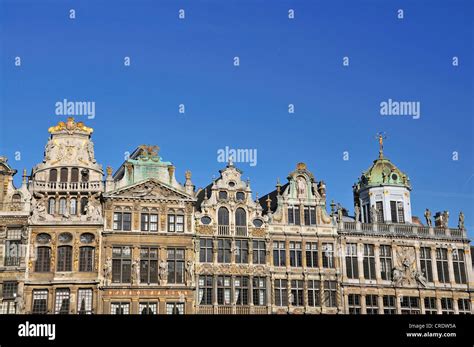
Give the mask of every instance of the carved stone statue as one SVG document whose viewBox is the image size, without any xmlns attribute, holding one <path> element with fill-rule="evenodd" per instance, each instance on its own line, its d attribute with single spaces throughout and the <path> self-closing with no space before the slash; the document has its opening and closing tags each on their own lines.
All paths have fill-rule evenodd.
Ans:
<svg viewBox="0 0 474 347">
<path fill-rule="evenodd" d="M 140 279 L 140 263 L 138 259 L 134 259 L 132 263 L 132 283 L 134 284 L 138 284 Z"/>
<path fill-rule="evenodd" d="M 426 222 L 426 223 L 428 227 L 432 227 L 431 212 L 427 207 L 424 214 Z"/>
<path fill-rule="evenodd" d="M 161 285 L 166 284 L 168 273 L 168 267 L 166 261 L 162 260 L 161 259 L 159 266 L 159 271 L 160 283 Z"/>
<path fill-rule="evenodd" d="M 186 263 L 186 269 L 187 279 L 187 283 L 194 285 L 194 271 L 195 273 L 194 266 L 194 262 L 190 260 L 189 259 Z"/>
<path fill-rule="evenodd" d="M 458 227 L 459 229 L 464 230 L 465 228 L 464 219 L 464 215 L 462 211 L 459 214 Z"/>
<path fill-rule="evenodd" d="M 32 213 L 31 220 L 34 221 L 41 221 L 45 220 L 46 211 L 46 207 L 44 202 L 41 198 L 39 199 L 33 198 L 32 205 Z"/>
<path fill-rule="evenodd" d="M 354 208 L 355 216 L 355 220 L 356 222 L 360 222 L 360 208 L 358 204 L 356 204 Z"/>
<path fill-rule="evenodd" d="M 443 226 L 446 228 L 448 228 L 449 218 L 449 211 L 444 211 L 443 214 Z"/>
<path fill-rule="evenodd" d="M 425 277 L 423 272 L 421 272 L 415 271 L 414 276 L 414 277 L 419 283 L 425 287 L 427 286 L 427 281 L 426 277 Z"/>
<path fill-rule="evenodd" d="M 377 210 L 375 206 L 373 204 L 370 209 L 370 213 L 371 221 L 372 223 L 376 223 L 378 222 L 377 217 Z"/>
<path fill-rule="evenodd" d="M 105 281 L 105 285 L 108 285 L 109 283 L 112 272 L 112 259 L 109 257 L 108 256 L 104 264 L 103 273 Z"/>
<path fill-rule="evenodd" d="M 94 154 L 94 146 L 92 141 L 88 141 L 87 146 L 87 152 L 89 159 L 92 163 L 96 163 L 95 157 Z"/>
<path fill-rule="evenodd" d="M 298 177 L 297 180 L 297 194 L 298 198 L 305 198 L 306 196 L 306 182 L 304 178 L 302 177 Z"/>
<path fill-rule="evenodd" d="M 342 222 L 343 218 L 343 214 L 341 205 L 338 205 L 337 214 L 337 220 L 340 224 Z"/>
</svg>

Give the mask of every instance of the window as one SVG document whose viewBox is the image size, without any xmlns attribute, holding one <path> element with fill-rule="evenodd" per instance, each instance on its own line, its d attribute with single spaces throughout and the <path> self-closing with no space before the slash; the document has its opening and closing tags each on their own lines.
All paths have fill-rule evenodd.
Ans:
<svg viewBox="0 0 474 347">
<path fill-rule="evenodd" d="M 346 274 L 348 278 L 353 279 L 359 279 L 358 268 L 357 248 L 357 244 L 353 243 L 348 243 L 350 244 L 346 244 L 346 254 L 345 258 L 346 264 Z"/>
<path fill-rule="evenodd" d="M 471 314 L 470 299 L 466 298 L 462 298 L 464 299 L 458 299 L 458 313 L 461 314 Z"/>
<path fill-rule="evenodd" d="M 81 215 L 86 215 L 87 211 L 86 213 L 86 208 L 88 204 L 88 199 L 86 197 L 82 197 L 80 200 L 80 211 Z M 118 228 L 117 230 L 119 230 Z"/>
<path fill-rule="evenodd" d="M 218 195 L 218 199 L 221 200 L 226 200 L 228 197 L 228 195 L 226 191 L 219 191 Z"/>
<path fill-rule="evenodd" d="M 322 249 L 323 253 L 322 255 L 323 267 L 326 268 L 334 268 L 334 253 L 333 244 L 331 243 L 323 243 L 322 245 Z"/>
<path fill-rule="evenodd" d="M 383 201 L 376 201 L 377 219 L 377 220 L 379 223 L 383 223 L 384 221 L 384 216 Z"/>
<path fill-rule="evenodd" d="M 58 254 L 57 271 L 72 271 L 72 247 L 70 246 L 59 246 L 58 249 Z"/>
<path fill-rule="evenodd" d="M 305 206 L 304 209 L 304 224 L 307 225 L 316 225 L 316 210 L 314 206 Z"/>
<path fill-rule="evenodd" d="M 365 296 L 366 304 L 366 313 L 369 314 L 378 314 L 378 296 L 376 295 L 371 295 L 371 294 Z"/>
<path fill-rule="evenodd" d="M 390 201 L 390 205 L 391 219 L 392 223 L 396 223 L 398 222 L 397 217 L 397 205 L 396 201 Z"/>
<path fill-rule="evenodd" d="M 16 302 L 11 300 L 6 301 L 5 299 L 3 302 L 0 302 L 0 314 L 16 314 Z"/>
<path fill-rule="evenodd" d="M 80 247 L 79 264 L 79 271 L 82 272 L 91 272 L 93 271 L 94 251 L 95 251 L 94 247 L 84 246 L 85 247 Z"/>
<path fill-rule="evenodd" d="M 459 284 L 466 284 L 466 272 L 464 260 L 464 254 L 463 250 L 453 249 L 452 254 L 452 259 L 453 263 L 454 273 L 455 282 Z"/>
<path fill-rule="evenodd" d="M 201 263 L 208 262 L 213 262 L 213 240 L 211 239 L 207 239 L 203 238 L 199 240 L 200 244 L 200 261 Z"/>
<path fill-rule="evenodd" d="M 91 233 L 84 233 L 80 235 L 80 242 L 83 243 L 89 244 L 91 243 L 95 240 L 95 236 Z"/>
<path fill-rule="evenodd" d="M 264 277 L 253 277 L 253 305 L 258 306 L 264 306 L 267 304 L 266 291 L 266 278 Z"/>
<path fill-rule="evenodd" d="M 266 250 L 265 241 L 260 241 L 254 240 L 253 243 L 253 264 L 266 264 Z"/>
<path fill-rule="evenodd" d="M 319 266 L 318 263 L 318 243 L 316 242 L 307 242 L 305 246 L 306 250 L 306 267 L 308 267 L 315 268 Z"/>
<path fill-rule="evenodd" d="M 263 223 L 263 221 L 261 219 L 257 218 L 253 220 L 253 225 L 258 228 L 262 227 Z"/>
<path fill-rule="evenodd" d="M 78 182 L 79 180 L 79 172 L 78 168 L 72 168 L 71 171 L 71 182 Z"/>
<path fill-rule="evenodd" d="M 217 303 L 220 305 L 230 305 L 231 303 L 231 277 L 229 276 L 218 276 L 217 279 Z"/>
<path fill-rule="evenodd" d="M 384 314 L 396 314 L 396 300 L 395 296 L 391 295 L 385 295 L 384 297 L 383 295 L 383 300 Z"/>
<path fill-rule="evenodd" d="M 21 252 L 21 240 L 6 240 L 5 243 L 5 251 L 4 266 L 19 266 L 21 257 L 20 258 Z M 10 236 L 9 234 L 8 237 Z"/>
<path fill-rule="evenodd" d="M 364 278 L 366 279 L 370 279 L 372 280 L 376 278 L 375 267 L 374 245 L 368 244 L 364 244 L 364 257 L 363 262 Z"/>
<path fill-rule="evenodd" d="M 152 248 L 144 247 L 140 249 L 140 283 L 147 284 L 151 283 L 156 284 L 158 283 L 158 248 Z"/>
<path fill-rule="evenodd" d="M 54 198 L 49 198 L 48 201 L 48 212 L 50 215 L 54 215 L 55 213 L 55 202 L 56 202 Z"/>
<path fill-rule="evenodd" d="M 246 235 L 247 226 L 246 215 L 246 211 L 242 208 L 237 208 L 235 215 L 236 231 L 237 235 L 244 236 Z"/>
<path fill-rule="evenodd" d="M 139 313 L 143 315 L 148 315 L 157 314 L 157 303 L 149 302 L 140 302 L 139 305 Z"/>
<path fill-rule="evenodd" d="M 229 239 L 218 239 L 218 262 L 221 263 L 230 263 L 231 261 L 231 240 Z"/>
<path fill-rule="evenodd" d="M 420 261 L 421 271 L 425 277 L 428 282 L 433 282 L 432 262 L 431 257 L 431 249 L 428 247 L 421 247 L 420 250 Z"/>
<path fill-rule="evenodd" d="M 114 230 L 118 230 L 129 231 L 131 230 L 131 213 L 129 212 L 114 212 L 114 224 L 113 226 Z"/>
<path fill-rule="evenodd" d="M 294 306 L 304 306 L 304 295 L 303 289 L 304 289 L 302 280 L 291 280 L 291 304 Z"/>
<path fill-rule="evenodd" d="M 179 303 L 173 302 L 175 303 L 167 303 L 166 306 L 166 311 L 168 315 L 174 314 L 183 315 L 184 313 L 184 303 Z"/>
<path fill-rule="evenodd" d="M 301 224 L 300 219 L 300 208 L 298 207 L 290 206 L 288 209 L 288 223 L 291 224 L 299 225 Z"/>
<path fill-rule="evenodd" d="M 442 314 L 454 314 L 453 299 L 451 298 L 441 298 L 441 304 Z"/>
<path fill-rule="evenodd" d="M 168 254 L 168 283 L 174 283 L 178 284 L 180 283 L 184 283 L 184 266 L 185 250 L 178 248 L 168 248 L 167 252 Z"/>
<path fill-rule="evenodd" d="M 368 212 L 368 204 L 366 204 L 362 206 L 363 215 L 364 219 L 363 221 L 366 223 L 370 223 L 370 214 Z"/>
<path fill-rule="evenodd" d="M 70 209 L 69 211 L 70 215 L 76 215 L 77 213 L 77 200 L 76 198 L 72 198 L 70 201 Z"/>
<path fill-rule="evenodd" d="M 59 201 L 59 214 L 62 215 L 67 214 L 66 198 L 60 198 Z"/>
<path fill-rule="evenodd" d="M 131 249 L 128 245 L 123 247 L 114 247 L 112 257 L 112 283 L 131 283 Z"/>
<path fill-rule="evenodd" d="M 283 241 L 277 241 L 273 242 L 273 258 L 274 266 L 286 266 L 286 255 L 285 242 Z"/>
<path fill-rule="evenodd" d="M 142 213 L 141 216 L 141 231 L 157 231 L 158 229 L 158 215 L 156 214 Z"/>
<path fill-rule="evenodd" d="M 66 168 L 61 168 L 60 173 L 60 182 L 68 182 L 68 169 Z"/>
<path fill-rule="evenodd" d="M 397 207 L 398 223 L 405 223 L 404 212 L 403 202 L 399 201 L 398 203 L 397 201 Z"/>
<path fill-rule="evenodd" d="M 248 263 L 248 241 L 246 240 L 235 240 L 236 250 L 235 262 L 238 263 Z"/>
<path fill-rule="evenodd" d="M 325 305 L 327 307 L 337 307 L 337 292 L 336 281 L 325 281 L 324 284 Z"/>
<path fill-rule="evenodd" d="M 51 169 L 49 172 L 49 182 L 57 182 L 57 169 Z"/>
<path fill-rule="evenodd" d="M 70 293 L 69 289 L 57 289 L 56 291 L 55 306 L 55 314 L 69 314 L 70 304 Z"/>
<path fill-rule="evenodd" d="M 201 223 L 205 225 L 207 225 L 211 223 L 212 221 L 212 219 L 208 216 L 204 216 L 202 217 L 201 218 Z"/>
<path fill-rule="evenodd" d="M 199 297 L 198 299 L 199 305 L 212 305 L 213 303 L 213 277 L 209 275 L 200 275 L 199 278 L 199 294 L 198 292 Z"/>
<path fill-rule="evenodd" d="M 401 308 L 401 313 L 404 314 L 420 314 L 420 309 L 419 298 L 417 297 L 403 296 L 402 295 L 400 304 Z"/>
<path fill-rule="evenodd" d="M 111 305 L 111 314 L 118 315 L 129 314 L 130 312 L 130 304 L 125 302 L 112 302 Z"/>
<path fill-rule="evenodd" d="M 275 293 L 274 292 L 275 304 L 277 306 L 288 306 L 288 290 L 287 283 L 288 283 L 286 279 L 275 279 L 274 285 L 274 289 Z"/>
<path fill-rule="evenodd" d="M 235 296 L 234 300 L 236 305 L 248 305 L 249 301 L 249 292 L 248 288 L 249 282 L 249 278 L 245 276 L 237 276 L 234 280 L 234 292 Z"/>
<path fill-rule="evenodd" d="M 385 245 L 381 245 L 380 248 L 380 261 L 381 277 L 383 280 L 387 280 L 391 281 L 392 279 L 392 263 L 391 246 Z"/>
<path fill-rule="evenodd" d="M 178 214 L 168 214 L 168 232 L 184 232 L 184 215 Z"/>
<path fill-rule="evenodd" d="M 320 295 L 320 288 L 321 282 L 318 280 L 309 280 L 308 283 L 308 305 L 312 307 L 321 306 Z"/>
<path fill-rule="evenodd" d="M 228 226 L 229 224 L 229 213 L 227 208 L 223 207 L 220 207 L 218 211 L 218 225 L 224 225 Z"/>
<path fill-rule="evenodd" d="M 2 290 L 3 294 L 2 296 L 4 300 L 13 299 L 15 299 L 17 295 L 18 283 L 14 281 L 5 281 L 7 282 L 3 282 L 3 285 Z"/>
<path fill-rule="evenodd" d="M 293 267 L 301 267 L 302 265 L 302 257 L 301 242 L 291 242 L 289 243 L 290 255 L 290 266 Z"/>
<path fill-rule="evenodd" d="M 93 293 L 92 289 L 79 289 L 78 292 L 77 310 L 78 314 L 92 314 L 92 301 Z"/>
<path fill-rule="evenodd" d="M 239 201 L 244 201 L 245 199 L 245 193 L 243 192 L 237 192 L 236 195 L 236 200 Z"/>
<path fill-rule="evenodd" d="M 449 270 L 448 266 L 447 249 L 439 248 L 437 248 L 436 251 L 437 266 L 438 276 L 439 282 L 444 283 L 449 283 Z"/>
<path fill-rule="evenodd" d="M 424 298 L 425 314 L 437 314 L 437 310 L 436 299 L 435 297 L 426 297 Z"/>
<path fill-rule="evenodd" d="M 360 295 L 358 294 L 349 294 L 348 297 L 348 304 L 349 314 L 361 314 L 361 310 Z"/>
<path fill-rule="evenodd" d="M 37 252 L 36 256 L 37 256 L 35 263 L 35 272 L 49 272 L 50 270 L 51 256 L 51 248 L 49 247 L 37 247 Z"/>
<path fill-rule="evenodd" d="M 32 314 L 45 314 L 47 313 L 47 309 L 48 291 L 46 290 L 33 290 Z"/>
</svg>

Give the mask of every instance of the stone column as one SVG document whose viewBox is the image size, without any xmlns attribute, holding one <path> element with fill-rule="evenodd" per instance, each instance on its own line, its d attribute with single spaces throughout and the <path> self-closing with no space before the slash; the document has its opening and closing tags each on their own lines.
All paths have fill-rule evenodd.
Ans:
<svg viewBox="0 0 474 347">
<path fill-rule="evenodd" d="M 374 245 L 374 250 L 375 264 L 376 280 L 377 284 L 381 284 L 382 280 L 381 275 L 380 254 L 380 246 L 378 243 Z"/>
<path fill-rule="evenodd" d="M 431 246 L 430 248 L 431 252 L 431 260 L 432 266 L 433 280 L 434 284 L 436 287 L 439 286 L 440 283 L 439 283 L 437 267 L 436 258 L 436 248 L 435 246 Z"/>
<path fill-rule="evenodd" d="M 364 275 L 363 261 L 364 253 L 363 244 L 357 243 L 357 257 L 358 267 L 359 281 L 363 284 L 365 280 Z"/>
<path fill-rule="evenodd" d="M 436 301 L 437 311 L 438 314 L 442 314 L 441 299 L 438 295 L 437 293 L 436 297 Z"/>
<path fill-rule="evenodd" d="M 383 297 L 383 293 L 379 293 L 378 298 L 378 304 L 379 310 L 379 314 L 384 314 L 384 310 Z"/>
<path fill-rule="evenodd" d="M 448 265 L 449 277 L 449 281 L 452 287 L 456 285 L 454 275 L 454 269 L 452 255 L 452 248 L 450 245 L 447 250 Z"/>
<path fill-rule="evenodd" d="M 366 307 L 366 295 L 365 293 L 361 293 L 361 313 L 363 314 L 367 314 Z"/>
</svg>

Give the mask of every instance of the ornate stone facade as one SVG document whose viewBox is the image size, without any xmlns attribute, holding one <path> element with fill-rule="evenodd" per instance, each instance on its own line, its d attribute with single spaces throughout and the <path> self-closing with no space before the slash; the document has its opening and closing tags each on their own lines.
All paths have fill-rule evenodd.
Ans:
<svg viewBox="0 0 474 347">
<path fill-rule="evenodd" d="M 309 171 L 304 163 L 298 163 L 283 185 L 277 180 L 276 189 L 260 198 L 253 198 L 249 180 L 241 180 L 242 172 L 230 162 L 208 186 L 196 191 L 189 170 L 185 173 L 183 185 L 177 181 L 173 163 L 161 160 L 158 146 L 143 145 L 137 148 L 115 173 L 109 166 L 104 177 L 102 168 L 96 161 L 91 137 L 92 129 L 71 118 L 48 129 L 51 135 L 46 146 L 43 161 L 34 167 L 29 177 L 24 173 L 22 186 L 16 190 L 13 184 L 14 169 L 0 156 L 0 269 L 0 313 L 209 314 L 340 314 L 471 313 L 474 298 L 471 249 L 464 225 L 464 214 L 460 214 L 457 228 L 449 228 L 449 211 L 437 212 L 433 224 L 431 211 L 425 210 L 426 226 L 412 216 L 410 195 L 412 189 L 408 176 L 384 156 L 381 138 L 379 156 L 354 185 L 354 215 L 350 217 L 347 208 L 326 201 L 326 185 Z"/>
</svg>

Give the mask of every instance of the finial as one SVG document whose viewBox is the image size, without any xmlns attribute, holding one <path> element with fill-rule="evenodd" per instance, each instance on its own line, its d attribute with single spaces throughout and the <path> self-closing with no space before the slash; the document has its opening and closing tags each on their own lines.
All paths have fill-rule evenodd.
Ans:
<svg viewBox="0 0 474 347">
<path fill-rule="evenodd" d="M 208 196 L 206 195 L 208 195 L 207 186 L 205 189 L 204 200 L 208 200 Z"/>
<path fill-rule="evenodd" d="M 233 161 L 232 155 L 231 157 L 230 155 L 228 162 L 228 167 L 233 167 L 234 166 Z"/>
<path fill-rule="evenodd" d="M 23 169 L 22 183 L 26 183 L 27 175 L 27 170 L 25 169 Z"/>
<path fill-rule="evenodd" d="M 271 201 L 273 200 L 271 200 L 269 195 L 267 195 L 267 200 L 266 198 L 267 205 L 267 209 L 270 210 L 271 205 Z"/>
<path fill-rule="evenodd" d="M 378 133 L 377 134 L 376 139 L 378 139 L 379 145 L 379 158 L 383 158 L 383 140 L 387 138 L 385 134 L 385 133 L 380 132 Z"/>
<path fill-rule="evenodd" d="M 113 168 L 111 166 L 107 166 L 106 170 L 107 174 L 107 176 L 111 176 L 113 172 Z"/>
<path fill-rule="evenodd" d="M 188 169 L 185 173 L 185 176 L 186 180 L 190 180 L 192 175 L 191 171 L 189 170 Z"/>
<path fill-rule="evenodd" d="M 280 195 L 281 190 L 281 186 L 279 178 L 277 178 L 277 185 L 276 183 L 277 191 L 278 195 Z"/>
<path fill-rule="evenodd" d="M 258 192 L 256 192 L 256 197 L 255 202 L 258 203 Z"/>
<path fill-rule="evenodd" d="M 297 170 L 305 170 L 306 168 L 306 164 L 303 162 L 301 162 L 297 164 Z"/>
</svg>

